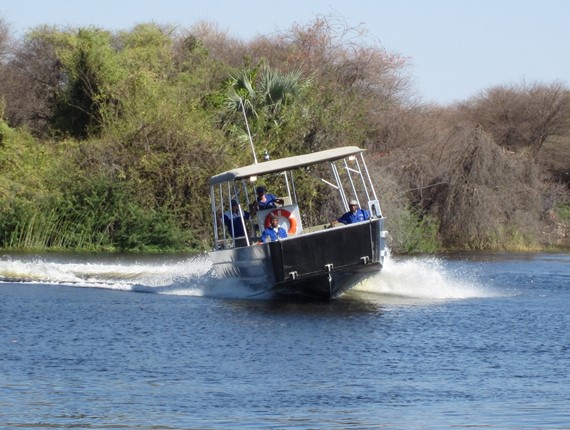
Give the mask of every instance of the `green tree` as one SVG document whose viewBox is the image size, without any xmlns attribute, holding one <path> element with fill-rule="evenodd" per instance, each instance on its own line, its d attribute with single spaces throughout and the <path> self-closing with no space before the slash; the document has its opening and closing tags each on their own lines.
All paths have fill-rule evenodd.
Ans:
<svg viewBox="0 0 570 430">
<path fill-rule="evenodd" d="M 78 30 L 74 32 L 60 32 L 50 35 L 52 41 L 56 46 L 56 51 L 61 64 L 60 85 L 55 95 L 55 111 L 52 118 L 52 122 L 55 128 L 62 133 L 78 138 L 84 138 L 92 134 L 97 134 L 101 131 L 102 119 L 102 111 L 107 104 L 118 102 L 113 90 L 114 85 L 120 78 L 123 72 L 119 65 L 117 55 L 111 44 L 112 36 L 110 32 L 92 28 Z M 39 38 L 47 35 L 38 33 Z"/>
<path fill-rule="evenodd" d="M 114 162 L 126 181 L 133 184 L 138 190 L 138 203 L 149 211 L 170 213 L 182 227 L 196 231 L 196 236 L 205 241 L 209 235 L 209 221 L 207 181 L 225 162 L 225 140 L 215 128 L 216 119 L 213 112 L 208 109 L 221 91 L 223 82 L 210 70 L 216 70 L 217 65 L 210 60 L 200 43 L 188 37 L 176 40 L 171 33 L 171 29 L 152 24 L 136 26 L 132 31 L 120 33 L 116 42 L 119 47 L 119 60 L 125 72 L 122 79 L 115 87 L 121 104 L 108 105 L 105 115 L 105 130 L 101 137 L 101 152 L 110 147 L 115 156 Z"/>
<path fill-rule="evenodd" d="M 287 154 L 282 145 L 279 136 L 287 120 L 287 109 L 294 101 L 306 83 L 301 80 L 300 72 L 283 73 L 273 70 L 268 65 L 261 65 L 254 68 L 246 68 L 241 70 L 235 75 L 230 77 L 224 122 L 224 128 L 237 137 L 242 146 L 240 150 L 249 145 L 248 127 L 255 146 L 282 156 Z"/>
</svg>

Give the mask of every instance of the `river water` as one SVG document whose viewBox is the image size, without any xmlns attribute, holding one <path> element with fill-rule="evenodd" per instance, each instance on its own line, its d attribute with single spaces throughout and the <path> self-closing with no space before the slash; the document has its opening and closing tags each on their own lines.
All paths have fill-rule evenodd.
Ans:
<svg viewBox="0 0 570 430">
<path fill-rule="evenodd" d="M 460 254 L 438 258 L 389 258 L 384 271 L 332 302 L 305 302 L 268 296 L 252 296 L 242 285 L 213 278 L 206 258 L 168 257 L 111 257 L 67 255 L 0 254 L 0 428 L 49 429 L 429 429 L 495 428 L 506 429 L 570 429 L 570 254 L 500 254 Z"/>
</svg>

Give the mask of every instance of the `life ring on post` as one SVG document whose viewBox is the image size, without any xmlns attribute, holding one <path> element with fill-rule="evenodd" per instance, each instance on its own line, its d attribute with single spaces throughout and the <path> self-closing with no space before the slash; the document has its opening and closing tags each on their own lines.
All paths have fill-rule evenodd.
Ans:
<svg viewBox="0 0 570 430">
<path fill-rule="evenodd" d="M 265 228 L 269 227 L 271 224 L 271 217 L 274 216 L 287 219 L 289 223 L 289 227 L 288 234 L 295 234 L 297 230 L 297 221 L 294 215 L 289 211 L 285 209 L 276 209 L 267 214 L 265 221 Z"/>
</svg>

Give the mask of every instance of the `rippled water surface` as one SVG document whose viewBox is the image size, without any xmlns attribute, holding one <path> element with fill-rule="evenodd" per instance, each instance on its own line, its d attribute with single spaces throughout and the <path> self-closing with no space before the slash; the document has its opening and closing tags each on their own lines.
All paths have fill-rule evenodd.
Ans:
<svg viewBox="0 0 570 430">
<path fill-rule="evenodd" d="M 191 429 L 273 428 L 278 429 L 443 429 L 447 428 L 570 429 L 570 254 L 464 254 L 442 258 L 389 259 L 384 271 L 333 302 L 300 302 L 268 296 L 252 296 L 243 286 L 211 277 L 209 261 L 201 258 L 54 256 L 0 255 L 0 428 Z"/>
</svg>

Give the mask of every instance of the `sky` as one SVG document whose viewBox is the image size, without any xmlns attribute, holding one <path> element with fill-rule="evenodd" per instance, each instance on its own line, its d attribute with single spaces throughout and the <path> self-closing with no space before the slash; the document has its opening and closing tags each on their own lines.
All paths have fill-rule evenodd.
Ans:
<svg viewBox="0 0 570 430">
<path fill-rule="evenodd" d="M 320 16 L 332 16 L 345 21 L 348 26 L 362 26 L 382 49 L 407 57 L 409 66 L 406 70 L 418 100 L 443 105 L 468 100 L 495 86 L 538 83 L 549 84 L 560 81 L 570 87 L 570 0 L 288 0 L 279 2 L 272 0 L 227 1 L 215 0 L 140 0 L 132 1 L 110 0 L 85 1 L 71 0 L 14 0 L 0 3 L 0 16 L 10 27 L 16 38 L 21 37 L 32 28 L 42 24 L 77 27 L 94 26 L 110 30 L 129 30 L 138 23 L 152 22 L 189 28 L 200 20 L 215 23 L 219 30 L 246 41 L 260 35 L 268 35 L 289 30 L 293 24 L 309 24 Z"/>
</svg>

